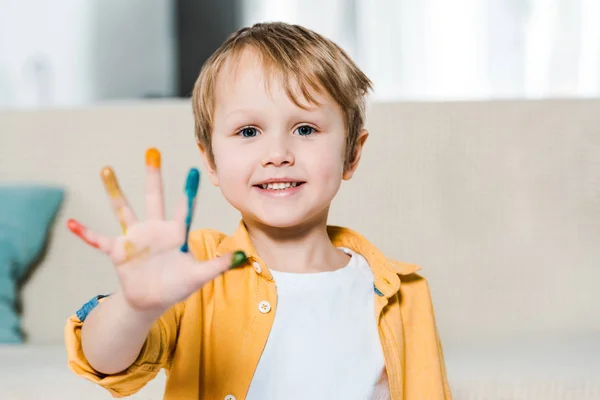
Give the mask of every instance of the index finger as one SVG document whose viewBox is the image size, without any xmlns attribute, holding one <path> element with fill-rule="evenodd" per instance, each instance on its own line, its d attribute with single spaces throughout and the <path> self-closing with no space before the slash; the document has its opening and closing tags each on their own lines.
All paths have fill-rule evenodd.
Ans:
<svg viewBox="0 0 600 400">
<path fill-rule="evenodd" d="M 119 185 L 115 174 L 112 168 L 107 166 L 101 170 L 101 177 L 106 190 L 110 198 L 111 203 L 121 226 L 123 234 L 126 234 L 128 227 L 136 222 L 136 218 L 127 201 Z"/>
</svg>

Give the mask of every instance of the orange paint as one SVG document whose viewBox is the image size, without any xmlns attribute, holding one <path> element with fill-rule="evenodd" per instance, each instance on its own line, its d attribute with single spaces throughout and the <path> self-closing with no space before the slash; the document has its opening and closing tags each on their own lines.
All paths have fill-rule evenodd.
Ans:
<svg viewBox="0 0 600 400">
<path fill-rule="evenodd" d="M 146 152 L 146 165 L 149 166 L 156 168 L 160 168 L 161 166 L 161 155 L 159 151 L 155 148 L 149 148 Z"/>
<path fill-rule="evenodd" d="M 101 177 L 108 193 L 111 198 L 117 198 L 122 197 L 122 193 L 117 181 L 114 171 L 109 167 L 104 167 L 101 172 Z"/>
<path fill-rule="evenodd" d="M 67 226 L 69 230 L 79 237 L 92 247 L 99 248 L 99 244 L 87 238 L 86 233 L 87 229 L 81 224 L 75 220 L 70 218 L 67 222 Z"/>
</svg>

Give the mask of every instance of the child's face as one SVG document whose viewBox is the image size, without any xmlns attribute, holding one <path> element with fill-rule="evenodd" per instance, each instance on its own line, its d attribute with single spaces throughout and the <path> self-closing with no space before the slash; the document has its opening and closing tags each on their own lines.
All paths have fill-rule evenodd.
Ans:
<svg viewBox="0 0 600 400">
<path fill-rule="evenodd" d="M 350 179 L 358 162 L 344 171 L 344 159 L 346 135 L 343 112 L 329 95 L 311 93 L 322 106 L 315 106 L 303 101 L 309 109 L 305 110 L 295 105 L 278 79 L 271 79 L 267 88 L 262 64 L 258 57 L 249 51 L 244 51 L 236 65 L 226 64 L 219 73 L 216 84 L 212 140 L 215 169 L 208 167 L 214 185 L 219 185 L 226 199 L 241 212 L 244 218 L 270 227 L 285 228 L 326 220 L 330 203 L 339 189 L 342 179 Z M 365 130 L 359 139 L 358 155 L 367 135 Z M 275 187 L 263 186 L 269 182 L 275 183 Z M 286 181 L 289 188 L 279 189 Z"/>
</svg>

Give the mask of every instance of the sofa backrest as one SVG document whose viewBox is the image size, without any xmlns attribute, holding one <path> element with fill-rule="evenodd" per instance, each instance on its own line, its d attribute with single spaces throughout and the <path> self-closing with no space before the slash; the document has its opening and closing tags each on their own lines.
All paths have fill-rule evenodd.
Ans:
<svg viewBox="0 0 600 400">
<path fill-rule="evenodd" d="M 440 332 L 444 341 L 542 332 L 564 334 L 600 329 L 600 189 L 600 100 L 556 100 L 443 103 L 371 103 L 366 124 L 370 131 L 359 169 L 353 180 L 344 183 L 332 207 L 330 223 L 350 227 L 362 233 L 391 258 L 419 265 L 430 284 Z M 62 342 L 64 321 L 92 296 L 114 290 L 117 284 L 109 261 L 79 241 L 64 227 L 67 218 L 75 218 L 101 232 L 117 235 L 119 231 L 98 174 L 103 165 L 113 165 L 122 187 L 139 215 L 143 217 L 144 149 L 156 145 L 162 152 L 167 210 L 171 210 L 182 189 L 189 166 L 203 167 L 194 139 L 191 108 L 187 99 L 93 106 L 89 108 L 0 112 L 0 182 L 28 181 L 61 184 L 67 188 L 66 199 L 52 231 L 47 253 L 23 288 L 23 327 L 32 343 Z M 237 212 L 222 197 L 219 190 L 203 179 L 193 228 L 212 227 L 231 234 L 240 219 Z"/>
</svg>

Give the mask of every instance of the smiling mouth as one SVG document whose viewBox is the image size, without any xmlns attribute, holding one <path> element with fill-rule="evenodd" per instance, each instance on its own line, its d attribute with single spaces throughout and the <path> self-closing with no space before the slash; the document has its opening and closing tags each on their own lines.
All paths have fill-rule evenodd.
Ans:
<svg viewBox="0 0 600 400">
<path fill-rule="evenodd" d="M 272 183 L 267 183 L 255 185 L 255 187 L 257 187 L 264 190 L 274 190 L 276 191 L 281 190 L 285 190 L 290 188 L 294 188 L 300 186 L 306 182 L 270 182 Z"/>
</svg>

